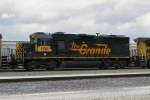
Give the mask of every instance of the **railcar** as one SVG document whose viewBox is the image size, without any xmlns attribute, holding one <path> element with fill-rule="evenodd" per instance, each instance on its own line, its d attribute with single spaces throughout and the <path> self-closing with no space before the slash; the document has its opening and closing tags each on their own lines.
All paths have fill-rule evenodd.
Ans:
<svg viewBox="0 0 150 100">
<path fill-rule="evenodd" d="M 16 48 L 17 61 L 22 62 L 25 69 L 29 70 L 33 70 L 35 68 L 46 68 L 47 70 L 52 69 L 50 70 L 60 67 L 70 67 L 68 66 L 75 67 L 79 67 L 77 66 L 84 67 L 90 67 L 92 66 L 100 68 L 107 68 L 112 67 L 117 68 L 121 67 L 122 68 L 128 65 L 130 60 L 129 41 L 129 37 L 118 35 L 99 35 L 75 34 L 66 34 L 62 32 L 58 32 L 51 34 L 47 34 L 43 32 L 37 32 L 30 35 L 30 41 L 27 43 L 17 43 Z"/>
<path fill-rule="evenodd" d="M 145 68 L 150 68 L 150 38 L 147 38 L 141 37 L 136 39 L 135 40 L 136 44 L 137 42 L 137 56 L 138 54 L 137 58 L 138 64 L 137 62 L 138 66 L 147 67 Z"/>
</svg>

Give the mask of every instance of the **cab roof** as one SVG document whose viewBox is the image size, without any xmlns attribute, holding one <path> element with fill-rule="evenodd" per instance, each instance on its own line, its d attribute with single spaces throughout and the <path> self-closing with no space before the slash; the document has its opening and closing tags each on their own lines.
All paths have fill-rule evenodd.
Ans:
<svg viewBox="0 0 150 100">
<path fill-rule="evenodd" d="M 36 33 L 32 33 L 30 36 L 30 37 L 35 38 L 51 38 L 51 35 L 47 33 L 41 32 L 34 32 Z"/>
</svg>

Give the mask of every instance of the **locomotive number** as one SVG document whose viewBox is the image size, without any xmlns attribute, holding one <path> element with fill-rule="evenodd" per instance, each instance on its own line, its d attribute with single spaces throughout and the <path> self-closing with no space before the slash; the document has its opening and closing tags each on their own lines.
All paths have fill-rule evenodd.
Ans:
<svg viewBox="0 0 150 100">
<path fill-rule="evenodd" d="M 38 46 L 37 51 L 40 52 L 51 52 L 52 50 L 50 46 Z"/>
</svg>

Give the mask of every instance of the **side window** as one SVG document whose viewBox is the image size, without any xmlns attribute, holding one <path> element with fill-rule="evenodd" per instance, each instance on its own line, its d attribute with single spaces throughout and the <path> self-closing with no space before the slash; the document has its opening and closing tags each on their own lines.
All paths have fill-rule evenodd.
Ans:
<svg viewBox="0 0 150 100">
<path fill-rule="evenodd" d="M 41 40 L 41 44 L 42 46 L 46 45 L 45 40 Z"/>
<path fill-rule="evenodd" d="M 31 38 L 31 43 L 33 44 L 37 44 L 37 39 L 35 38 Z"/>
<path fill-rule="evenodd" d="M 43 39 L 38 38 L 37 40 L 37 44 L 42 46 L 46 45 L 46 41 Z"/>
</svg>

